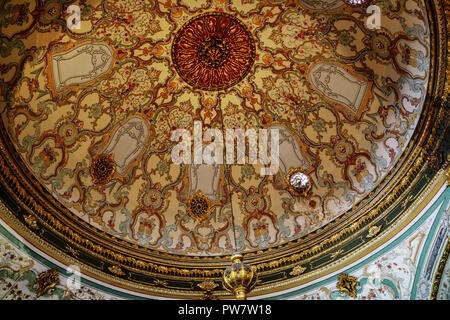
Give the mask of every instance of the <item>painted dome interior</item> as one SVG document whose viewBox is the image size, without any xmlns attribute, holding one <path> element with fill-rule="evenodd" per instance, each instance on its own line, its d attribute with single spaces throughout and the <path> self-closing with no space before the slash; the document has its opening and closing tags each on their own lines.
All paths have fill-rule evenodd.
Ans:
<svg viewBox="0 0 450 320">
<path fill-rule="evenodd" d="M 3 113 L 3 121 L 16 150 L 35 178 L 66 208 L 92 226 L 125 240 L 158 250 L 191 255 L 222 255 L 237 250 L 244 251 L 273 246 L 294 240 L 324 225 L 344 213 L 375 188 L 393 166 L 414 132 L 426 94 L 429 65 L 429 32 L 425 18 L 419 14 L 425 5 L 414 2 L 400 14 L 383 21 L 385 27 L 379 31 L 368 30 L 364 23 L 366 8 L 341 5 L 328 8 L 299 8 L 286 2 L 266 4 L 252 1 L 202 3 L 174 6 L 169 3 L 148 3 L 144 1 L 88 1 L 81 7 L 82 19 L 81 28 L 69 33 L 56 27 L 42 34 L 37 27 L 27 38 L 36 48 L 36 54 L 24 64 L 22 77 L 14 91 L 15 104 Z M 245 78 L 231 87 L 218 91 L 201 90 L 205 86 L 186 83 L 173 67 L 171 56 L 176 31 L 190 19 L 209 11 L 220 13 L 231 12 L 249 31 L 255 42 L 254 63 Z M 278 173 L 271 176 L 260 175 L 260 164 L 239 164 L 221 165 L 196 164 L 180 165 L 172 163 L 171 152 L 175 144 L 170 138 L 175 129 L 186 129 L 193 133 L 193 122 L 201 121 L 203 129 L 217 128 L 225 133 L 226 129 L 279 129 L 280 164 Z M 312 180 L 312 188 L 307 197 L 295 197 L 287 191 L 285 178 L 291 167 L 304 169 Z M 109 182 L 95 184 L 91 172 L 96 155 L 113 154 L 116 170 Z M 199 189 L 212 201 L 210 218 L 198 222 L 187 214 L 187 202 Z M 191 26 L 206 32 L 195 36 L 209 38 L 201 18 L 190 22 Z M 29 4 L 22 27 L 26 29 L 33 7 Z M 251 58 L 250 46 L 242 45 L 244 59 Z M 216 67 L 220 79 L 226 71 Z M 237 230 L 234 239 L 232 216 Z M 414 27 L 414 38 L 407 33 Z"/>
<path fill-rule="evenodd" d="M 439 76 L 431 61 L 436 57 L 429 5 L 425 0 L 388 1 L 382 0 L 365 1 L 361 4 L 340 0 L 290 0 L 286 1 L 226 0 L 79 0 L 5 1 L 2 8 L 1 41 L 2 94 L 7 98 L 0 109 L 4 147 L 18 165 L 18 171 L 37 200 L 50 205 L 49 216 L 60 219 L 62 226 L 111 244 L 111 250 L 133 251 L 144 260 L 148 253 L 163 264 L 179 263 L 185 259 L 190 267 L 201 268 L 203 259 L 224 259 L 236 251 L 253 256 L 272 254 L 277 257 L 293 253 L 277 251 L 295 244 L 301 246 L 311 239 L 330 237 L 330 230 L 372 212 L 370 201 L 377 198 L 409 156 L 430 96 L 430 82 Z M 274 130 L 279 133 L 279 162 L 273 173 L 263 174 L 274 162 L 251 161 L 250 154 L 255 150 L 246 142 L 244 158 L 232 153 L 234 163 L 225 162 L 226 150 L 216 147 L 213 152 L 220 162 L 206 164 L 204 154 L 212 151 L 211 132 L 220 132 L 224 143 L 231 142 L 226 131 L 258 133 L 260 152 L 263 129 L 270 131 L 268 153 Z M 180 140 L 173 134 L 181 129 L 193 136 L 192 157 L 185 163 L 174 163 L 173 152 Z M 370 27 L 370 4 L 380 9 L 380 28 Z M 201 136 L 203 160 L 195 161 L 195 135 Z"/>
</svg>

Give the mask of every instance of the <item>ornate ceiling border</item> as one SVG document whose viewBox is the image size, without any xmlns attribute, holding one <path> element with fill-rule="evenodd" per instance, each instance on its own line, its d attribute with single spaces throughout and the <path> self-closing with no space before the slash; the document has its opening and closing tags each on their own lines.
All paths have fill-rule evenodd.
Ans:
<svg viewBox="0 0 450 320">
<path fill-rule="evenodd" d="M 388 239 L 414 217 L 420 207 L 443 180 L 442 170 L 437 173 L 431 168 L 429 155 L 434 153 L 442 142 L 448 125 L 449 103 L 435 97 L 449 98 L 449 70 L 445 69 L 449 60 L 446 13 L 450 12 L 450 4 L 446 4 L 445 11 L 441 0 L 435 2 L 430 0 L 426 2 L 432 37 L 432 49 L 431 65 L 435 67 L 434 73 L 430 75 L 429 90 L 419 124 L 410 143 L 394 167 L 375 191 L 370 194 L 349 211 L 323 227 L 293 242 L 245 254 L 244 259 L 258 270 L 260 281 L 252 295 L 258 295 L 290 288 L 330 272 L 356 258 L 368 253 Z M 221 284 L 222 272 L 229 264 L 229 256 L 205 257 L 190 257 L 159 252 L 127 243 L 104 232 L 92 232 L 85 223 L 57 204 L 52 202 L 52 196 L 42 188 L 38 190 L 33 187 L 33 178 L 19 160 L 7 138 L 2 135 L 0 143 L 0 199 L 0 216 L 19 234 L 47 254 L 65 264 L 79 263 L 83 272 L 103 282 L 134 291 L 167 297 L 184 298 L 202 297 L 203 292 L 198 285 L 207 278 L 220 284 L 213 293 L 219 297 L 230 297 Z"/>
</svg>

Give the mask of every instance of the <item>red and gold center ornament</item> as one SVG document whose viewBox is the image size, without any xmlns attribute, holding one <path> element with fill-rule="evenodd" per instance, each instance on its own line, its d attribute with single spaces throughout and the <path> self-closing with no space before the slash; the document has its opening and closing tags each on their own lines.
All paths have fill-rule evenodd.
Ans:
<svg viewBox="0 0 450 320">
<path fill-rule="evenodd" d="M 253 37 L 245 25 L 235 17 L 222 12 L 209 12 L 194 17 L 189 20 L 180 28 L 175 36 L 172 46 L 172 60 L 180 77 L 190 85 L 196 88 L 209 91 L 225 89 L 234 85 L 243 79 L 251 69 L 255 56 L 255 47 Z"/>
</svg>

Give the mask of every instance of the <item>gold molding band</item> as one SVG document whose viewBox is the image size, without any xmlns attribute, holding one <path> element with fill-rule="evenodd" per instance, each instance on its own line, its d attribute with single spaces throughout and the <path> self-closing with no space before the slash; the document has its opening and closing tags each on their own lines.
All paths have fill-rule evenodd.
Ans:
<svg viewBox="0 0 450 320">
<path fill-rule="evenodd" d="M 430 298 L 432 300 L 436 300 L 442 278 L 443 272 L 446 264 L 449 257 L 450 251 L 450 240 L 447 240 L 447 242 L 446 246 L 442 255 L 436 271 L 432 286 Z"/>
<path fill-rule="evenodd" d="M 444 61 L 446 64 L 446 79 L 445 83 L 444 88 L 443 100 L 446 101 L 450 100 L 450 54 L 448 54 L 448 53 L 450 49 L 450 37 L 447 37 L 446 46 L 446 61 Z M 450 2 L 447 0 L 444 3 L 445 17 L 450 17 Z M 448 20 L 447 22 L 447 35 L 449 35 L 450 33 L 450 24 Z"/>
</svg>

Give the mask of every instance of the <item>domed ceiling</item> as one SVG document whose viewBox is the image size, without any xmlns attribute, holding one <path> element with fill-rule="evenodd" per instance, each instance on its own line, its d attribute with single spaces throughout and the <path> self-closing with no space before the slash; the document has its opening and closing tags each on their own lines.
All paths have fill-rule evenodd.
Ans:
<svg viewBox="0 0 450 320">
<path fill-rule="evenodd" d="M 367 1 L 359 6 L 343 0 L 235 1 L 50 0 L 5 2 L 2 9 L 1 35 L 2 83 L 1 163 L 4 199 L 12 213 L 8 221 L 45 252 L 63 261 L 80 263 L 83 271 L 102 281 L 149 294 L 176 297 L 195 297 L 199 288 L 193 284 L 211 278 L 218 282 L 231 254 L 238 251 L 260 272 L 260 292 L 295 285 L 299 278 L 323 272 L 345 256 L 356 254 L 397 220 L 403 219 L 402 209 L 433 176 L 426 165 L 442 138 L 443 108 L 435 100 L 444 90 L 446 42 L 440 1 Z M 233 141 L 226 131 L 258 133 L 258 161 L 250 159 L 255 147 L 247 144 L 245 156 L 236 155 L 212 143 L 223 137 L 225 142 Z M 260 160 L 274 149 L 273 138 L 264 151 L 262 129 L 278 133 L 279 162 L 273 171 L 274 159 Z M 288 178 L 296 170 L 309 178 L 308 191 L 298 194 Z M 370 27 L 369 4 L 380 9 L 380 28 Z M 174 161 L 174 150 L 185 149 L 183 161 Z M 194 135 L 192 144 L 175 132 Z M 208 164 L 205 154 L 209 152 L 219 160 Z"/>
</svg>

